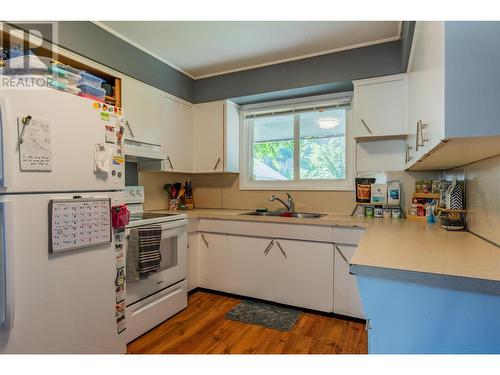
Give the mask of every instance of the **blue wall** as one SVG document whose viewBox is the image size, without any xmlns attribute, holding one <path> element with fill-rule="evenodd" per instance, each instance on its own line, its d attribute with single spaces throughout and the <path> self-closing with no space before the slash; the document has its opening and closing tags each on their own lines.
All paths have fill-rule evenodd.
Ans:
<svg viewBox="0 0 500 375">
<path fill-rule="evenodd" d="M 366 315 L 370 322 L 370 326 L 368 342 L 370 354 L 431 353 L 500 353 L 500 295 L 464 291 L 383 278 L 365 276 L 357 274 L 357 280 Z"/>
<path fill-rule="evenodd" d="M 414 26 L 414 21 L 404 21 L 401 41 L 385 43 L 298 60 L 201 79 L 194 80 L 159 60 L 122 40 L 91 22 L 85 21 L 59 21 L 58 25 L 59 29 L 58 42 L 61 46 L 146 83 L 190 102 L 197 103 L 230 98 L 241 98 L 242 103 L 253 103 L 265 100 L 273 100 L 322 94 L 352 89 L 352 80 L 400 73 L 406 71 Z"/>
</svg>

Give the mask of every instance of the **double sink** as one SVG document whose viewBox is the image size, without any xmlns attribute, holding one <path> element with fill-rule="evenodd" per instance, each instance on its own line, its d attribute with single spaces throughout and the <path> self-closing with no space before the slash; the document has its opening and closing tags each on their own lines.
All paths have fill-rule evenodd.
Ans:
<svg viewBox="0 0 500 375">
<path fill-rule="evenodd" d="M 251 212 L 247 212 L 240 214 L 242 215 L 265 216 L 283 217 L 302 218 L 320 218 L 326 216 L 325 214 L 316 213 L 300 212 L 278 211 L 253 211 Z"/>
</svg>

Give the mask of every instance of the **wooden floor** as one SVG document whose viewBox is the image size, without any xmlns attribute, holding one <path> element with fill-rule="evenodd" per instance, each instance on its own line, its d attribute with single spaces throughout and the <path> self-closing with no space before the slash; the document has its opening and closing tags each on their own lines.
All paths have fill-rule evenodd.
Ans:
<svg viewBox="0 0 500 375">
<path fill-rule="evenodd" d="M 311 313 L 303 313 L 291 331 L 285 332 L 250 324 L 243 323 L 225 319 L 224 315 L 239 303 L 238 299 L 200 291 L 195 291 L 189 298 L 189 304 L 187 308 L 159 326 L 129 344 L 127 349 L 128 353 L 142 353 L 147 354 L 160 353 L 183 354 L 299 354 L 367 353 L 367 337 L 364 324 Z"/>
</svg>

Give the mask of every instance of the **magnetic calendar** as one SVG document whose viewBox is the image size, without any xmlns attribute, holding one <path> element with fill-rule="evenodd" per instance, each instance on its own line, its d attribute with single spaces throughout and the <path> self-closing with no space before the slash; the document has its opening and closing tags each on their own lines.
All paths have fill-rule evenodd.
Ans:
<svg viewBox="0 0 500 375">
<path fill-rule="evenodd" d="M 56 253 L 111 242 L 111 202 L 109 198 L 78 198 L 80 199 L 56 200 L 50 200 L 49 205 L 49 253 Z"/>
</svg>

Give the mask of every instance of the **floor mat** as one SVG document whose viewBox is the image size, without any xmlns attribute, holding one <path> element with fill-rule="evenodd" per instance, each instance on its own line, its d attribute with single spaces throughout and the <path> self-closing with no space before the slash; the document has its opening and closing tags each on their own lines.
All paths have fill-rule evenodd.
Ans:
<svg viewBox="0 0 500 375">
<path fill-rule="evenodd" d="M 278 306 L 277 305 L 254 301 L 244 300 L 238 305 L 226 314 L 225 318 L 251 324 L 256 324 L 286 332 L 291 330 L 298 319 L 300 315 L 301 311 L 295 309 Z"/>
</svg>

